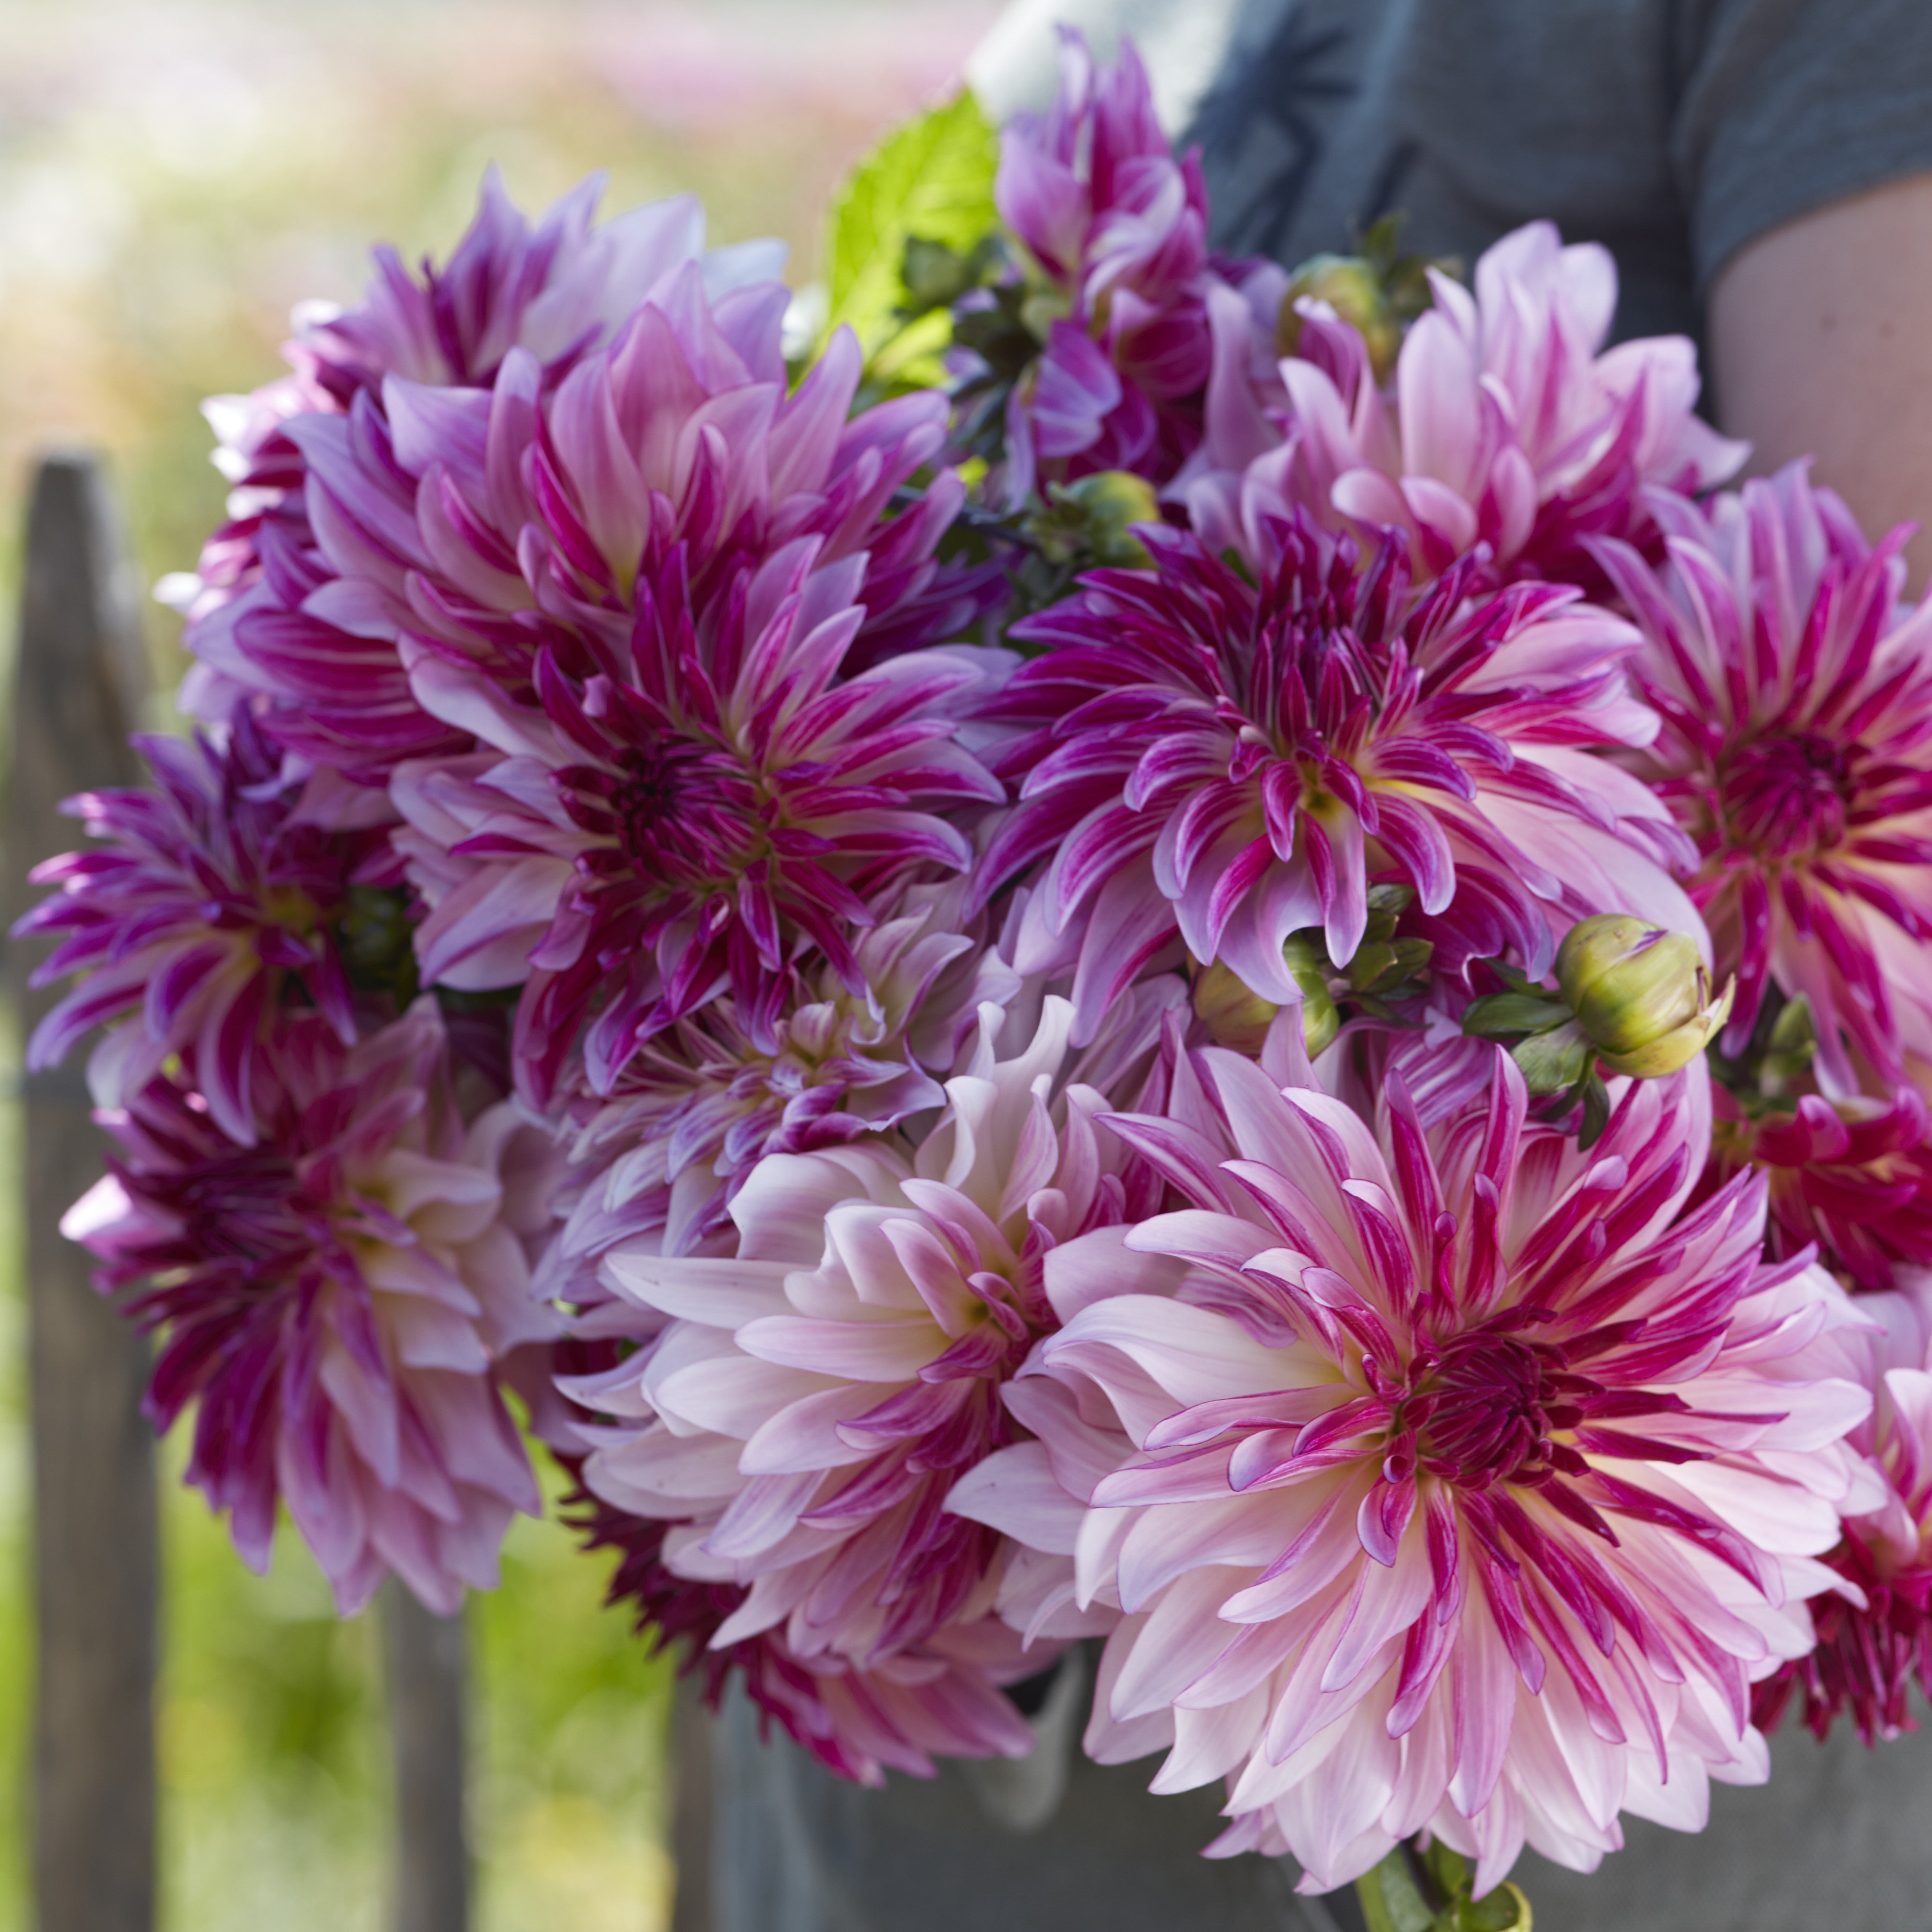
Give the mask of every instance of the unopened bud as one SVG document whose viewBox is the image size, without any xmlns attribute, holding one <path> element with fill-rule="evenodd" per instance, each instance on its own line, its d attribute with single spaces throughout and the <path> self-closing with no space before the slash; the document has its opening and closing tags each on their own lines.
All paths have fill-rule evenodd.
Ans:
<svg viewBox="0 0 1932 1932">
<path fill-rule="evenodd" d="M 1304 321 L 1296 305 L 1304 297 L 1326 302 L 1364 338 L 1378 381 L 1386 378 L 1400 350 L 1402 337 L 1401 322 L 1389 299 L 1383 276 L 1376 265 L 1364 257 L 1324 254 L 1315 255 L 1297 270 L 1283 299 L 1276 326 L 1276 345 L 1285 355 L 1295 352 Z"/>
<path fill-rule="evenodd" d="M 1259 1054 L 1281 1006 L 1252 991 L 1224 962 L 1216 962 L 1196 976 L 1192 994 L 1194 1010 L 1216 1043 L 1252 1055 Z M 1340 1028 L 1340 1014 L 1320 974 L 1300 970 L 1292 958 L 1289 968 L 1301 988 L 1304 1044 L 1310 1057 L 1316 1056 L 1331 1042 Z"/>
<path fill-rule="evenodd" d="M 1605 1066 L 1612 1072 L 1639 1077 L 1658 1077 L 1676 1072 L 1701 1053 L 1728 1018 L 1733 996 L 1730 986 L 1714 1000 L 1708 973 L 1694 940 L 1628 914 L 1608 914 L 1585 920 L 1572 928 L 1558 950 L 1556 970 L 1560 991 Z"/>
<path fill-rule="evenodd" d="M 1049 485 L 1050 508 L 1030 524 L 1029 532 L 1048 553 L 1064 552 L 1063 561 L 1077 556 L 1106 567 L 1145 569 L 1152 563 L 1148 550 L 1131 530 L 1133 524 L 1158 522 L 1161 516 L 1153 486 L 1141 476 L 1123 470 L 1091 473 L 1070 484 Z"/>
</svg>

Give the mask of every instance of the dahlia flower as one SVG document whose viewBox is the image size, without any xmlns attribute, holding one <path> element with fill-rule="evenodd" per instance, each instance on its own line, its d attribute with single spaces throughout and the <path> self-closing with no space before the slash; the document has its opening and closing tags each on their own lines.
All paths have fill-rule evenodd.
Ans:
<svg viewBox="0 0 1932 1932">
<path fill-rule="evenodd" d="M 238 1551 L 257 1570 L 267 1568 L 279 1500 L 316 1556 L 345 1615 L 362 1607 L 390 1570 L 439 1614 L 458 1608 L 464 1586 L 494 1586 L 499 1544 L 514 1512 L 538 1510 L 538 1490 L 492 1373 L 493 1359 L 548 1336 L 550 1322 L 531 1297 L 521 1186 L 542 1166 L 541 1147 L 507 1104 L 489 1109 L 466 1128 L 455 1108 L 440 1017 L 427 1000 L 388 1028 L 350 1047 L 319 1015 L 289 1012 L 258 1049 L 250 1090 L 256 1130 L 244 1144 L 225 1134 L 193 1089 L 165 1075 L 99 1118 L 118 1145 L 107 1176 L 68 1213 L 62 1230 L 102 1259 L 97 1282 L 160 1339 L 146 1410 L 163 1431 L 193 1402 L 197 1409 L 187 1480 L 227 1514 Z"/>
<path fill-rule="evenodd" d="M 1153 573 L 1094 572 L 1075 596 L 1016 627 L 1015 635 L 1052 648 L 1019 670 L 990 710 L 1003 725 L 1026 728 L 1000 751 L 999 768 L 1022 801 L 993 839 L 978 874 L 986 892 L 1022 869 L 1050 860 L 1034 908 L 1050 934 L 1081 932 L 1075 994 L 1083 1030 L 1177 933 L 1198 963 L 1223 961 L 1257 994 L 1280 1002 L 1300 997 L 1281 950 L 1296 928 L 1322 927 L 1331 962 L 1346 966 L 1363 936 L 1370 883 L 1393 879 L 1414 886 L 1422 911 L 1462 931 L 1464 951 L 1516 950 L 1532 975 L 1546 970 L 1556 933 L 1589 912 L 1635 911 L 1670 928 L 1695 931 L 1697 920 L 1664 867 L 1685 854 L 1666 808 L 1588 747 L 1648 742 L 1656 722 L 1626 692 L 1619 662 L 1637 643 L 1628 626 L 1555 586 L 1517 585 L 1489 599 L 1475 596 L 1466 563 L 1412 600 L 1400 550 L 1387 541 L 1364 573 L 1354 544 L 1297 515 L 1257 585 L 1184 535 L 1147 529 Z"/>
<path fill-rule="evenodd" d="M 1115 65 L 1097 68 L 1082 34 L 1061 28 L 1058 96 L 1046 116 L 1015 115 L 1004 129 L 994 198 L 1003 222 L 1026 254 L 1030 284 L 1028 316 L 1049 316 L 1042 355 L 1011 392 L 1006 417 L 1006 492 L 1015 506 L 1047 478 L 1064 482 L 1101 470 L 1126 470 L 1163 482 L 1198 442 L 1214 341 L 1207 324 L 1206 292 L 1217 283 L 1206 249 L 1206 192 L 1196 154 L 1177 158 L 1156 118 L 1147 75 L 1131 45 L 1124 43 Z"/>
<path fill-rule="evenodd" d="M 1670 529 L 1668 563 L 1655 574 L 1626 545 L 1606 542 L 1597 550 L 1646 638 L 1630 666 L 1637 686 L 1664 721 L 1654 742 L 1624 762 L 1671 808 L 1700 860 L 1688 888 L 1710 928 L 1719 977 L 1736 973 L 1738 992 L 1723 1050 L 1736 1055 L 1749 1040 L 1768 986 L 1808 1000 L 1817 1035 L 1817 1071 L 1828 1093 L 1849 1095 L 1861 1088 L 1859 1062 L 1888 1088 L 1916 1063 L 1932 1063 L 1932 980 L 1923 964 L 1932 914 L 1932 615 L 1900 605 L 1902 530 L 1872 547 L 1834 495 L 1810 487 L 1799 464 L 1702 509 L 1658 498 Z"/>
<path fill-rule="evenodd" d="M 585 1466 L 586 1486 L 621 1510 L 678 1523 L 663 1545 L 666 1567 L 696 1582 L 736 1584 L 747 1594 L 710 1640 L 720 1649 L 770 1632 L 808 1670 L 818 1661 L 866 1671 L 967 1641 L 980 1666 L 945 1682 L 971 1721 L 949 1749 L 982 1752 L 994 1685 L 1041 1667 L 991 1613 L 1000 1581 L 1001 1539 L 942 1506 L 956 1478 L 1014 1435 L 999 1389 L 1052 1318 L 1040 1287 L 1042 1261 L 1057 1244 L 1153 1204 L 1120 1144 L 1101 1144 L 1094 1125 L 1106 1100 L 1070 1076 L 1070 1006 L 1050 998 L 1030 1042 L 1006 1060 L 994 1058 L 1004 1016 L 988 1006 L 970 1059 L 946 1084 L 947 1111 L 910 1160 L 886 1138 L 762 1160 L 731 1202 L 736 1256 L 684 1259 L 620 1249 L 604 1264 L 614 1288 L 674 1322 L 652 1347 L 573 1394 L 587 1406 L 637 1418 L 627 1434 L 614 1430 Z M 1142 1001 L 1142 1060 L 1152 1048 L 1159 1007 Z"/>
<path fill-rule="evenodd" d="M 1708 1780 L 1758 1781 L 1768 1766 L 1748 1714 L 1750 1682 L 1810 1647 L 1805 1599 L 1837 1581 L 1820 1562 L 1861 1479 L 1841 1438 L 1870 1406 L 1819 1339 L 1856 1318 L 1843 1292 L 1815 1267 L 1762 1262 L 1762 1184 L 1741 1178 L 1694 1213 L 1680 1211 L 1706 1153 L 1709 1099 L 1702 1064 L 1666 1081 L 1618 1082 L 1610 1126 L 1592 1151 L 1527 1120 L 1522 1078 L 1501 1052 L 1484 1103 L 1425 1131 L 1398 1079 L 1386 1086 L 1373 1127 L 1312 1084 L 1283 1087 L 1248 1060 L 1209 1050 L 1174 1084 L 1166 1117 L 1114 1115 L 1103 1125 L 1165 1176 L 1180 1210 L 1060 1245 L 1046 1258 L 1046 1292 L 1065 1325 L 1043 1340 L 1023 1375 L 1052 1378 L 1060 1396 L 1025 1408 L 1044 1441 L 996 1454 L 954 1491 L 952 1507 L 1060 1558 L 1078 1604 L 1117 1603 L 1088 1746 L 1104 1762 L 1169 1746 L 1157 1792 L 1228 1779 L 1229 1826 L 1214 1850 L 1294 1852 L 1312 1890 L 1356 1877 L 1420 1828 L 1478 1860 L 1479 1894 L 1502 1880 L 1524 1844 L 1581 1870 L 1620 1844 L 1620 1811 L 1691 1829 L 1702 1824 Z"/>
<path fill-rule="evenodd" d="M 953 930 L 961 891 L 915 886 L 898 908 L 857 938 L 853 952 L 863 984 L 851 992 L 829 966 L 791 974 L 768 1050 L 748 1035 L 725 997 L 647 1041 L 604 1096 L 584 1087 L 561 1105 L 560 1135 L 572 1166 L 557 1199 L 566 1215 L 542 1273 L 548 1297 L 581 1305 L 604 1299 L 594 1279 L 602 1256 L 623 1240 L 658 1233 L 666 1254 L 687 1253 L 730 1230 L 724 1211 L 731 1193 L 766 1154 L 804 1151 L 890 1130 L 911 1115 L 944 1104 L 936 1074 L 946 1073 L 982 1004 L 1004 1005 L 1019 988 L 1017 978 L 981 934 Z"/>
<path fill-rule="evenodd" d="M 852 599 L 863 560 L 816 570 L 817 542 L 801 538 L 733 586 L 722 613 L 700 598 L 681 545 L 634 583 L 635 619 L 588 674 L 573 674 L 546 644 L 536 655 L 532 707 L 494 700 L 440 658 L 425 657 L 418 686 L 471 722 L 487 748 L 461 760 L 412 763 L 398 770 L 393 795 L 408 824 L 395 841 L 430 910 L 416 938 L 424 979 L 462 988 L 527 985 L 517 1024 L 521 1074 L 538 1105 L 549 1105 L 565 1056 L 578 1048 L 591 1090 L 605 1095 L 644 1041 L 728 989 L 738 1027 L 770 1052 L 790 970 L 816 950 L 854 994 L 865 987 L 853 940 L 876 921 L 873 907 L 931 866 L 962 871 L 972 856 L 966 836 L 932 808 L 998 800 L 1001 788 L 955 738 L 958 712 L 1006 668 L 1003 655 L 960 647 L 896 657 L 840 683 L 835 675 L 863 614 Z"/>
<path fill-rule="evenodd" d="M 98 1097 L 113 1106 L 152 1080 L 174 1055 L 188 1055 L 215 1128 L 243 1147 L 254 1144 L 256 1121 L 250 1092 L 257 1045 L 278 1011 L 286 984 L 296 985 L 345 1042 L 356 1036 L 349 982 L 332 927 L 346 911 L 350 885 L 360 870 L 381 872 L 383 856 L 364 838 L 332 835 L 300 818 L 296 796 L 278 782 L 278 758 L 248 717 L 216 738 L 138 737 L 154 785 L 84 794 L 68 803 L 97 845 L 42 862 L 29 877 L 58 890 L 17 922 L 15 935 L 64 934 L 32 978 L 37 986 L 78 973 L 81 981 L 40 1022 L 28 1046 L 30 1069 L 54 1065 L 94 1026 L 125 1022 L 95 1052 Z"/>
<path fill-rule="evenodd" d="M 531 226 L 509 202 L 494 166 L 485 176 L 478 217 L 442 269 L 425 261 L 418 280 L 389 248 L 376 251 L 376 272 L 358 308 L 304 304 L 286 352 L 293 372 L 247 396 L 216 397 L 206 408 L 219 442 L 214 461 L 236 488 L 230 521 L 208 540 L 196 578 L 170 586 L 189 617 L 184 640 L 198 660 L 184 688 L 184 708 L 202 718 L 224 719 L 252 694 L 270 699 L 273 730 L 286 734 L 292 751 L 324 766 L 377 776 L 386 760 L 433 748 L 448 734 L 412 704 L 389 638 L 373 636 L 317 549 L 305 500 L 307 461 L 289 428 L 293 418 L 346 413 L 361 396 L 379 411 L 386 377 L 434 386 L 489 385 L 512 348 L 532 358 L 546 387 L 610 338 L 640 303 L 682 264 L 698 260 L 712 294 L 776 278 L 784 265 L 782 244 L 760 242 L 705 253 L 704 213 L 694 196 L 679 196 L 595 224 L 604 178 L 592 176 Z"/>
<path fill-rule="evenodd" d="M 890 514 L 901 488 L 942 451 L 947 404 L 939 394 L 912 394 L 851 413 L 862 366 L 856 340 L 842 331 L 806 380 L 789 394 L 780 332 L 788 293 L 779 283 L 754 284 L 711 302 L 696 264 L 673 272 L 604 348 L 582 359 L 552 388 L 534 355 L 513 348 L 488 388 L 436 388 L 393 376 L 340 416 L 306 415 L 286 426 L 310 468 L 306 502 L 322 562 L 336 580 L 307 600 L 308 614 L 399 648 L 416 704 L 445 730 L 478 731 L 477 712 L 536 705 L 535 662 L 546 648 L 578 676 L 621 664 L 668 571 L 688 575 L 688 609 L 704 636 L 749 621 L 756 633 L 793 563 L 814 573 L 814 620 L 848 604 L 858 614 L 840 640 L 845 668 L 955 634 L 980 608 L 971 574 L 942 575 L 934 554 L 964 495 L 956 476 L 942 471 L 908 507 Z M 787 560 L 762 600 L 746 583 L 778 558 Z"/>
<path fill-rule="evenodd" d="M 1720 1090 L 1711 1177 L 1713 1184 L 1748 1166 L 1762 1173 L 1768 1190 L 1768 1250 L 1774 1256 L 1794 1256 L 1815 1245 L 1822 1262 L 1858 1289 L 1876 1290 L 1893 1287 L 1900 1269 L 1932 1266 L 1932 1112 L 1915 1089 L 1903 1085 L 1884 1098 L 1862 1095 L 1832 1101 L 1813 1093 L 1769 1111 L 1748 1115 Z"/>
<path fill-rule="evenodd" d="M 1865 1744 L 1917 1728 L 1907 1699 L 1915 1677 L 1921 1691 L 1932 1695 L 1932 1277 L 1916 1270 L 1902 1276 L 1898 1291 L 1859 1297 L 1857 1307 L 1873 1322 L 1870 1333 L 1844 1337 L 1844 1347 L 1876 1397 L 1871 1416 L 1850 1438 L 1879 1478 L 1881 1496 L 1845 1522 L 1844 1540 L 1825 1561 L 1849 1583 L 1814 1601 L 1817 1646 L 1756 1687 L 1754 1719 L 1768 1732 L 1777 1725 L 1796 1693 L 1804 1723 L 1822 1740 L 1839 1712 L 1848 1710 Z"/>
<path fill-rule="evenodd" d="M 1629 341 L 1599 354 L 1616 307 L 1616 275 L 1609 251 L 1594 244 L 1564 246 L 1552 224 L 1538 221 L 1502 238 L 1478 261 L 1473 293 L 1438 271 L 1429 272 L 1436 304 L 1412 326 L 1396 362 L 1392 397 L 1378 388 L 1367 344 L 1326 304 L 1301 299 L 1296 354 L 1278 362 L 1279 387 L 1252 380 L 1252 304 L 1229 290 L 1214 299 L 1215 382 L 1206 402 L 1207 441 L 1174 488 L 1210 550 L 1232 548 L 1252 563 L 1272 556 L 1272 524 L 1298 505 L 1335 527 L 1402 531 L 1418 575 L 1432 575 L 1482 544 L 1501 575 L 1593 582 L 1582 540 L 1598 535 L 1642 540 L 1652 533 L 1644 484 L 1689 492 L 1714 487 L 1739 467 L 1747 446 L 1720 438 L 1694 413 L 1700 386 L 1694 344 L 1676 336 Z"/>
</svg>

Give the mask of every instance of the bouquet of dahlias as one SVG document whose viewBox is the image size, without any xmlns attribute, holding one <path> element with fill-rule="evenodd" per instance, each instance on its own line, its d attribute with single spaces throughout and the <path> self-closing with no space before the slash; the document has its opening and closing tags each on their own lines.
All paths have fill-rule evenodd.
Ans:
<svg viewBox="0 0 1932 1932">
<path fill-rule="evenodd" d="M 1932 622 L 1902 604 L 1898 534 L 1874 546 L 1801 468 L 1723 494 L 1745 453 L 1701 422 L 1687 342 L 1604 344 L 1616 296 L 1608 257 L 1535 225 L 1498 242 L 1464 284 L 1378 236 L 1297 272 L 1210 254 L 1199 170 L 1169 148 L 1132 54 L 1102 69 L 1070 38 L 1055 106 L 994 136 L 968 97 L 896 139 L 854 179 L 833 223 L 831 328 L 802 346 L 773 248 L 710 249 L 688 200 L 596 223 L 593 182 L 530 226 L 496 184 L 446 268 L 384 256 L 362 308 L 302 312 L 281 381 L 211 406 L 232 510 L 184 589 L 192 738 L 144 740 L 152 784 L 76 800 L 90 844 L 40 868 L 48 976 L 76 979 L 31 1047 L 46 1066 L 86 1037 L 112 1172 L 69 1216 L 118 1306 L 159 1339 L 148 1407 L 158 1428 L 194 1410 L 190 1479 L 260 1565 L 284 1507 L 352 1612 L 390 1570 L 440 1612 L 491 1583 L 506 1522 L 538 1504 L 531 1441 L 575 1474 L 573 1516 L 649 1630 L 853 1779 L 1032 1747 L 1009 1687 L 1084 1640 L 1102 1644 L 1086 1749 L 1108 1762 L 1162 1752 L 1156 1792 L 1223 1783 L 1228 1826 L 1209 1852 L 1292 1852 L 1311 1891 L 1360 1879 L 1384 1923 L 1510 1924 L 1522 1846 L 1586 1870 L 1618 1846 L 1623 1813 L 1698 1829 L 1711 1780 L 1759 1781 L 1783 1711 L 1890 1736 L 1932 1658 Z"/>
</svg>

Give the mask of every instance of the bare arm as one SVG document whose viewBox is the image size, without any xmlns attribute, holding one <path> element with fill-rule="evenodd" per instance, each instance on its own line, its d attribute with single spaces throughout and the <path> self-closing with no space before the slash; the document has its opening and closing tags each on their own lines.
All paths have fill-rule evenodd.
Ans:
<svg viewBox="0 0 1932 1932">
<path fill-rule="evenodd" d="M 1720 272 L 1710 298 L 1709 333 L 1718 412 L 1724 430 L 1755 443 L 1752 471 L 1762 474 L 1798 455 L 1815 457 L 1814 478 L 1838 490 L 1872 536 L 1907 520 L 1922 526 L 1910 550 L 1913 596 L 1922 592 L 1932 562 L 1932 175 L 1925 173 L 1830 206 L 1772 230 L 1742 248 Z"/>
</svg>

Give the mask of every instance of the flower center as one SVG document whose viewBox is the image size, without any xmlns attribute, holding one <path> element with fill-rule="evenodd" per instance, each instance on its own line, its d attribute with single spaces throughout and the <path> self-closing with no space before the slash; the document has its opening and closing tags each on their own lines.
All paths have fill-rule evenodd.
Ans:
<svg viewBox="0 0 1932 1932">
<path fill-rule="evenodd" d="M 1399 1462 L 1418 1462 L 1429 1472 L 1462 1489 L 1482 1490 L 1503 1480 L 1540 1481 L 1568 1455 L 1550 1442 L 1553 1431 L 1576 1426 L 1584 1414 L 1567 1384 L 1582 1380 L 1563 1373 L 1561 1354 L 1509 1336 L 1479 1332 L 1454 1338 L 1417 1360 L 1411 1371 L 1411 1386 L 1396 1408 L 1391 1456 Z"/>
<path fill-rule="evenodd" d="M 179 1179 L 172 1203 L 183 1223 L 182 1248 L 197 1254 L 244 1264 L 254 1284 L 271 1288 L 280 1286 L 283 1276 L 298 1274 L 326 1233 L 326 1214 L 308 1196 L 295 1168 L 284 1155 L 271 1148 L 259 1148 L 200 1162 Z"/>
<path fill-rule="evenodd" d="M 1766 858 L 1784 859 L 1827 849 L 1839 842 L 1845 830 L 1853 750 L 1815 734 L 1802 732 L 1765 736 L 1740 746 L 1720 770 L 1718 788 L 1721 814 L 1731 844 Z"/>
<path fill-rule="evenodd" d="M 628 747 L 620 756 L 626 776 L 616 785 L 610 802 L 619 837 L 627 854 L 635 861 L 644 862 L 658 852 L 662 827 L 676 814 L 680 800 L 679 761 L 670 746 Z"/>
</svg>

